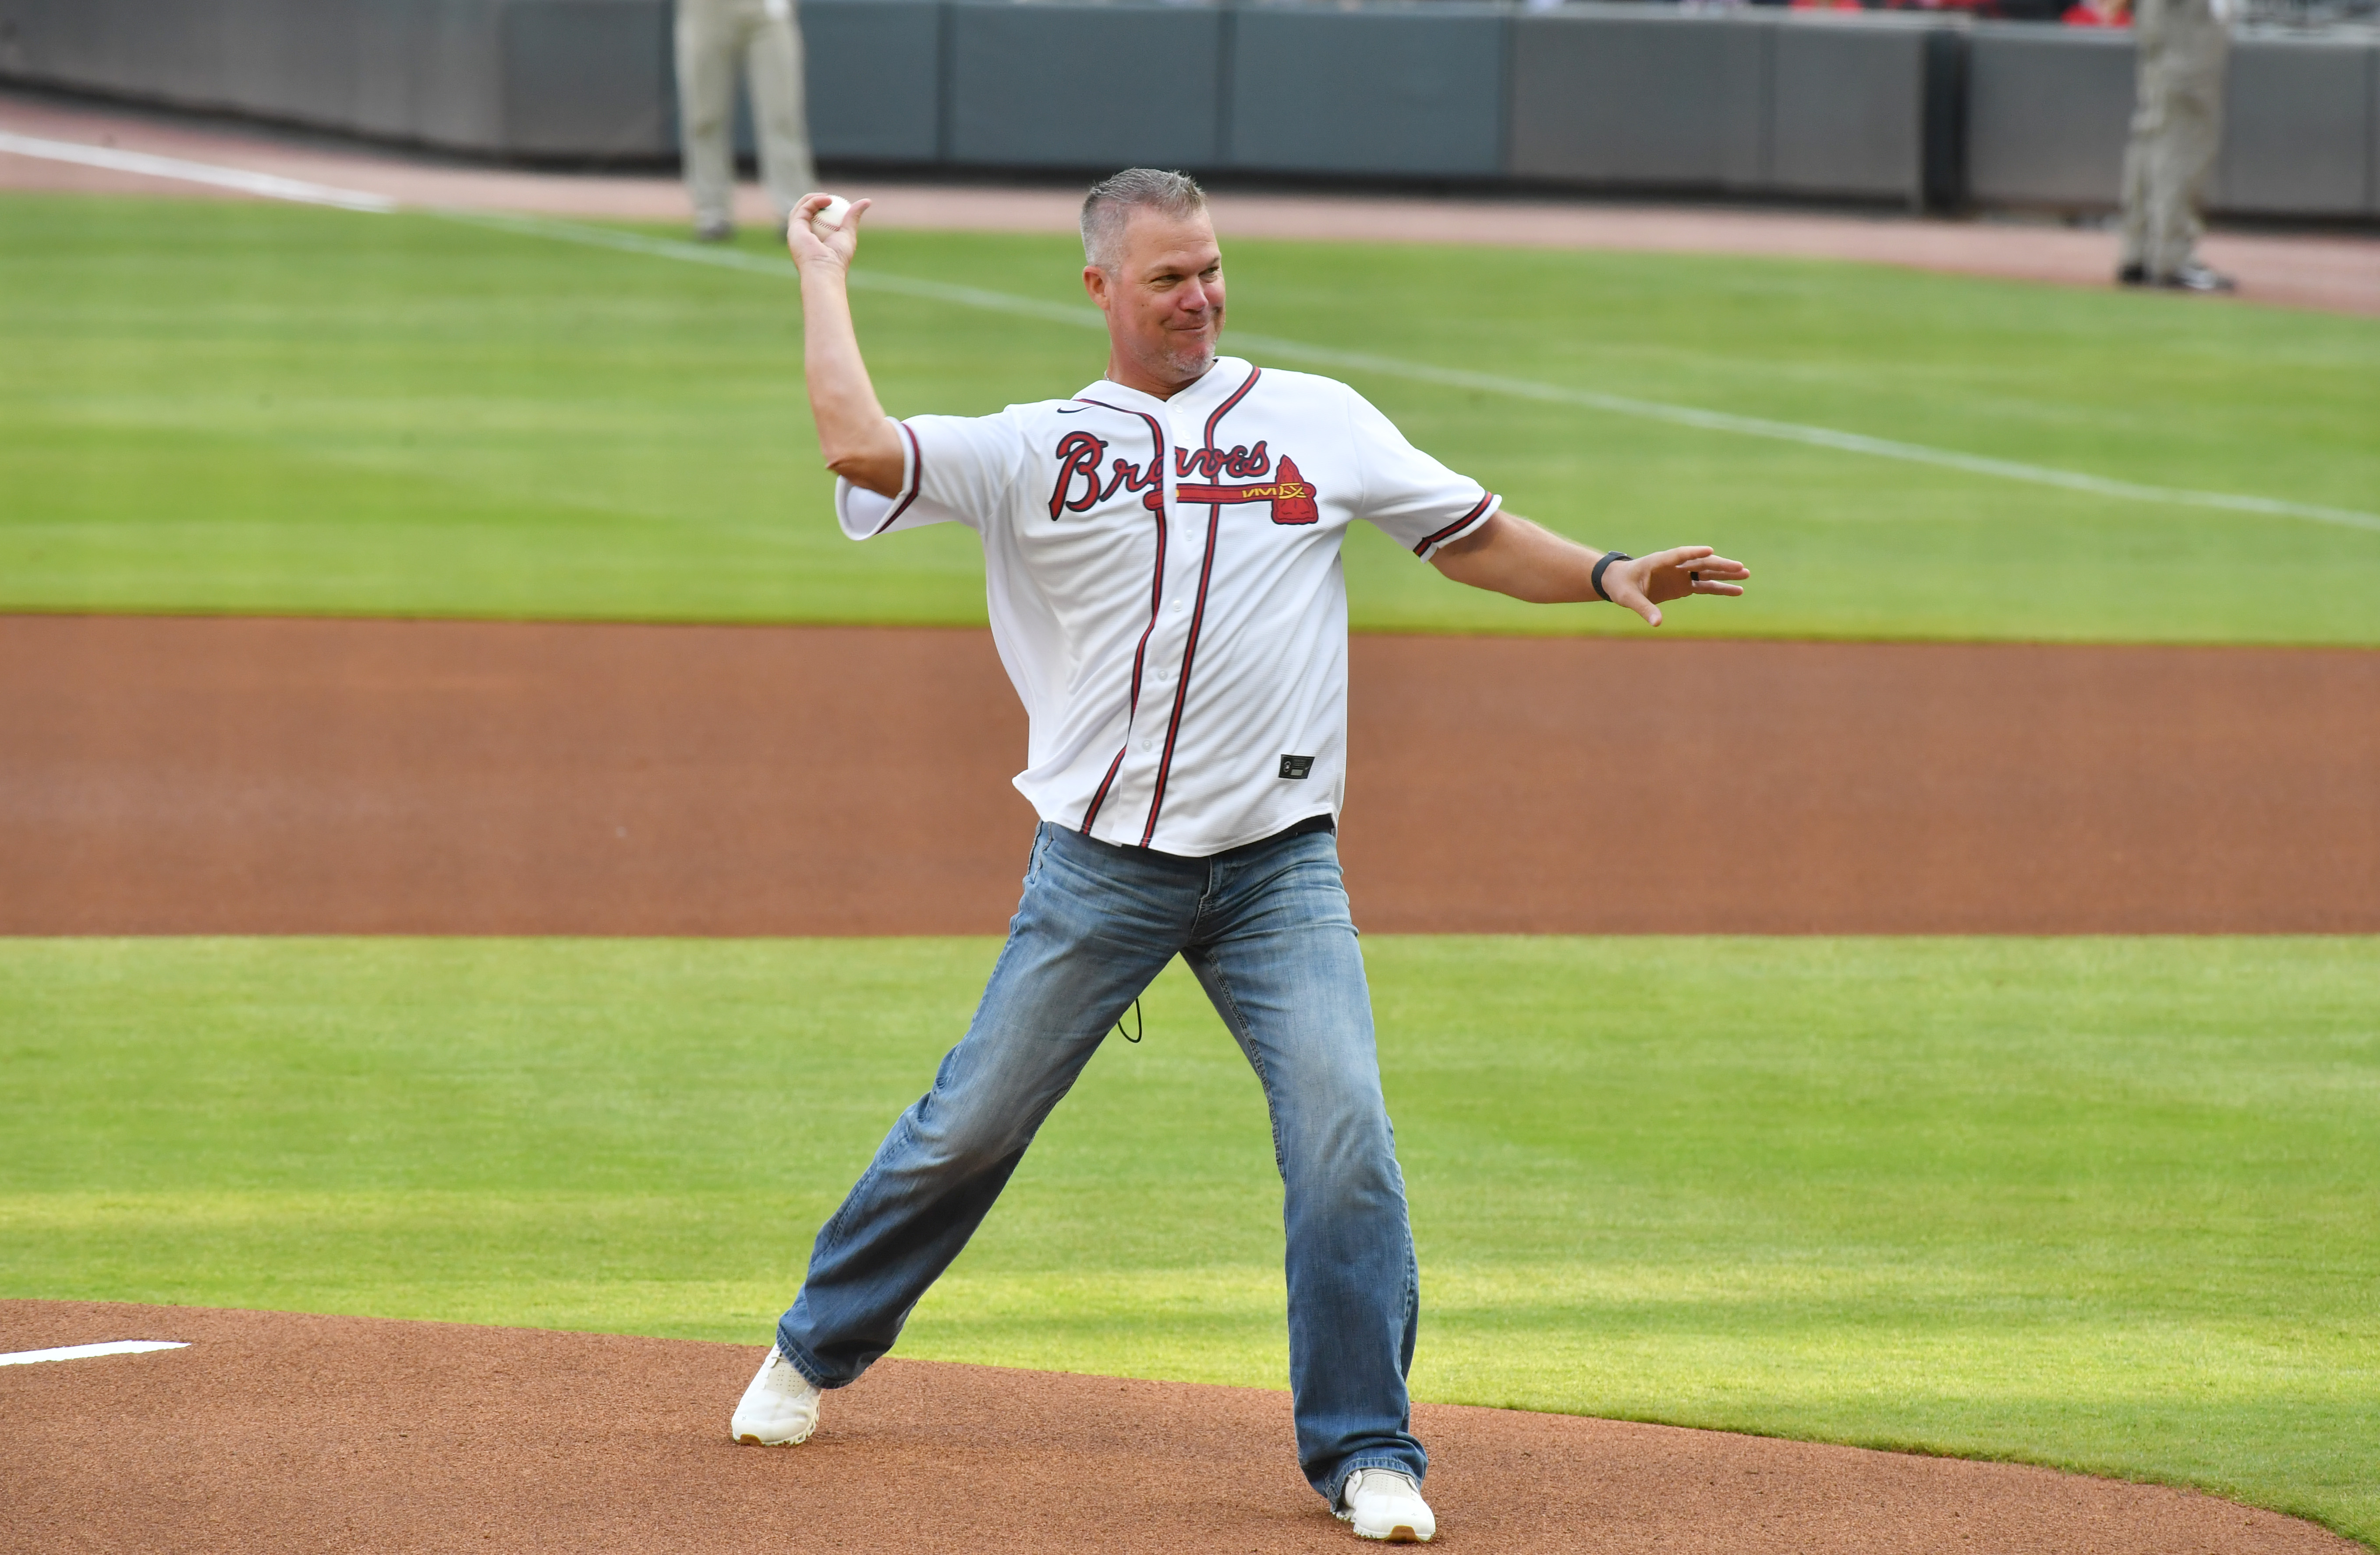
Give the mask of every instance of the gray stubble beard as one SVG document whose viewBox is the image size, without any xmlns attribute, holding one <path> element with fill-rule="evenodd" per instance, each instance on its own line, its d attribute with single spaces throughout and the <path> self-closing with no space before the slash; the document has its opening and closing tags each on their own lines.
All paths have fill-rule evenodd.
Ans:
<svg viewBox="0 0 2380 1555">
<path fill-rule="evenodd" d="M 1220 337 L 1222 327 L 1222 319 L 1220 314 L 1216 317 L 1213 336 L 1203 343 L 1201 351 L 1196 356 L 1172 350 L 1164 352 L 1164 361 L 1169 369 L 1183 376 L 1184 382 L 1202 377 L 1212 366 L 1220 353 Z"/>
</svg>

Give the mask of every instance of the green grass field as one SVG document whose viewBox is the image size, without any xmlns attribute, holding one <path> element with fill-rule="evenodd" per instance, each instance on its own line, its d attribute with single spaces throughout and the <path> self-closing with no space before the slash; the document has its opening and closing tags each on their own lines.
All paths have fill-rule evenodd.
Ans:
<svg viewBox="0 0 2380 1555">
<path fill-rule="evenodd" d="M 2380 946 L 2371 940 L 1385 940 L 1367 942 L 1426 1280 L 1420 1395 L 2029 1460 L 2205 1486 L 2380 1540 Z M 965 1019 L 992 952 L 985 942 L 0 941 L 0 1295 L 180 1301 L 757 1340 L 793 1290 L 811 1233 Z M 0 196 L 0 609 L 941 623 L 982 621 L 980 561 L 955 529 L 855 548 L 835 534 L 799 385 L 799 307 L 792 281 L 440 220 L 244 204 Z M 2380 512 L 2380 321 L 1810 262 L 1235 242 L 1228 249 L 1238 329 L 1345 351 L 1853 432 L 2124 480 Z M 2380 531 L 2133 501 L 1351 370 L 1415 440 L 1558 528 L 1626 549 L 1706 539 L 1755 566 L 1751 597 L 1678 609 L 1670 631 L 1738 635 L 2380 645 Z M 929 1356 L 1278 1386 L 1284 1371 L 1277 1199 L 1256 1085 L 1178 967 L 1153 994 L 1148 1044 L 1102 1054 L 968 1255 L 918 1310 L 904 1352 Z M 1099 336 L 1062 323 L 870 291 L 860 324 L 891 409 L 967 413 L 1074 390 L 1100 370 Z M 1359 628 L 1543 632 L 1630 631 L 1615 611 L 1533 609 L 1456 587 L 1359 528 L 1347 564 Z M 1073 305 L 1076 252 L 1060 238 L 880 233 L 863 256 L 880 273 Z"/>
<path fill-rule="evenodd" d="M 273 611 L 709 620 L 980 621 L 984 604 L 972 538 L 954 529 L 856 548 L 835 533 L 800 388 L 797 293 L 790 282 L 423 218 L 245 204 L 14 197 L 0 213 L 0 609 Z M 2380 321 L 1814 262 L 1254 242 L 1230 245 L 1234 324 L 1247 331 L 1541 382 L 1799 422 L 2105 476 L 2380 512 Z M 1514 510 L 1623 549 L 1705 539 L 1755 565 L 1755 596 L 1677 611 L 1675 630 L 1777 636 L 2380 644 L 2380 530 L 2123 500 L 1357 372 L 1349 375 L 1423 445 L 1503 491 Z M 864 293 L 858 311 L 884 398 L 894 412 L 978 412 L 1078 389 L 1104 362 L 1093 331 L 935 302 Z M 1626 631 L 1616 611 L 1536 609 L 1451 585 L 1366 529 L 1349 548 L 1358 628 Z M 880 233 L 867 240 L 866 267 L 1060 303 L 1078 302 L 1078 253 L 1065 238 Z"/>
<path fill-rule="evenodd" d="M 1419 1395 L 2030 1460 L 2203 1485 L 2380 1537 L 2380 957 L 2370 940 L 1374 940 L 1366 945 L 1426 1281 Z M 795 1283 L 810 1236 L 965 1019 L 996 946 L 990 942 L 82 941 L 0 941 L 0 1292 L 354 1312 L 760 1341 Z M 904 1354 L 1111 1373 L 1282 1385 L 1280 1203 L 1258 1090 L 1178 967 L 1148 1000 L 1146 1044 L 1110 1043 L 1052 1121 L 980 1237 L 916 1314 Z"/>
</svg>

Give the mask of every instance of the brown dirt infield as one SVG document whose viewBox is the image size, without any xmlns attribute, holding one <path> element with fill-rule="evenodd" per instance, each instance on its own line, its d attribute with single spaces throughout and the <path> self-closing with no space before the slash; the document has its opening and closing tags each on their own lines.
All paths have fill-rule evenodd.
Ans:
<svg viewBox="0 0 2380 1555">
<path fill-rule="evenodd" d="M 1023 717 L 982 631 L 0 616 L 0 934 L 360 933 L 664 934 L 999 933 L 1012 909 L 1033 817 L 1006 780 L 1023 757 Z M 1342 846 L 1359 922 L 1379 932 L 2128 933 L 2380 932 L 2380 654 L 2367 651 L 1365 637 L 1354 641 L 1350 795 Z M 1716 711 L 1615 717 L 1612 690 L 1670 687 Z"/>
<path fill-rule="evenodd" d="M 0 1301 L 0 1352 L 140 1337 L 189 1341 L 185 1350 L 0 1368 L 0 1541 L 11 1549 L 139 1551 L 905 1551 L 1169 1548 L 1260 1553 L 1356 1548 L 1295 1474 L 1285 1393 L 892 1360 L 830 1399 L 821 1434 L 796 1450 L 738 1448 L 725 1439 L 725 1416 L 760 1352 L 750 1346 L 358 1319 L 125 1305 Z M 2099 1480 L 2046 1470 L 1546 1415 L 1425 1404 L 1415 1419 L 1434 1457 L 1429 1484 L 1444 1547 L 1460 1549 L 1700 1552 L 2041 1552 L 2045 1555 L 2349 1555 L 2358 1548 L 2309 1524 L 2186 1490 Z"/>
<path fill-rule="evenodd" d="M 1216 225 L 1225 240 L 1262 237 L 1363 242 L 1414 242 L 1847 259 L 2067 285 L 2110 286 L 2117 253 L 2113 233 L 2040 221 L 1949 221 L 1897 214 L 1699 204 L 1658 205 L 1592 198 L 1487 198 L 1227 190 L 1215 195 Z M 203 117 L 120 108 L 42 94 L 0 90 L 0 127 L 22 134 L 171 156 L 379 194 L 413 205 L 669 223 L 688 219 L 684 188 L 670 175 L 535 172 L 431 159 Z M 2380 237 L 2364 232 L 2286 233 L 2218 229 L 2203 245 L 2207 261 L 2241 281 L 2240 301 L 2380 316 Z M 923 184 L 863 174 L 832 175 L 838 192 L 878 200 L 867 220 L 875 227 L 1073 234 L 1080 192 L 1063 187 Z M 0 189 L 242 199 L 187 182 L 0 154 Z M 759 227 L 774 220 L 763 192 L 748 183 L 738 187 L 738 220 Z"/>
</svg>

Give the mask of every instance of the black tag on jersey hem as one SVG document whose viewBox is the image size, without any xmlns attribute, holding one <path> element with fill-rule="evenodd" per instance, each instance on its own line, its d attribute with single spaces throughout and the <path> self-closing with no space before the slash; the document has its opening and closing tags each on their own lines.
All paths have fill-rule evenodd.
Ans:
<svg viewBox="0 0 2380 1555">
<path fill-rule="evenodd" d="M 1305 779 L 1309 777 L 1315 758 L 1309 755 L 1282 754 L 1280 761 L 1279 777 L 1283 779 Z"/>
</svg>

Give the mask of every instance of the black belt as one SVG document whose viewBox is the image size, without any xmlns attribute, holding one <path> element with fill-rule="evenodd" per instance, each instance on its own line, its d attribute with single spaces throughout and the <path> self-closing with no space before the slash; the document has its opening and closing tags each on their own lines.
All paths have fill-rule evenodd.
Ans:
<svg viewBox="0 0 2380 1555">
<path fill-rule="evenodd" d="M 1163 850 L 1124 844 L 1104 844 L 1129 851 L 1184 863 L 1205 863 L 1216 859 L 1228 860 L 1298 837 L 1317 833 L 1335 833 L 1335 821 L 1330 814 L 1324 814 L 1307 817 L 1267 837 L 1240 845 L 1214 855 L 1199 857 L 1174 854 Z"/>
<path fill-rule="evenodd" d="M 1230 857 L 1301 836 L 1321 833 L 1335 833 L 1335 821 L 1330 814 L 1325 814 L 1308 817 L 1264 838 L 1228 850 L 1220 857 Z"/>
</svg>

